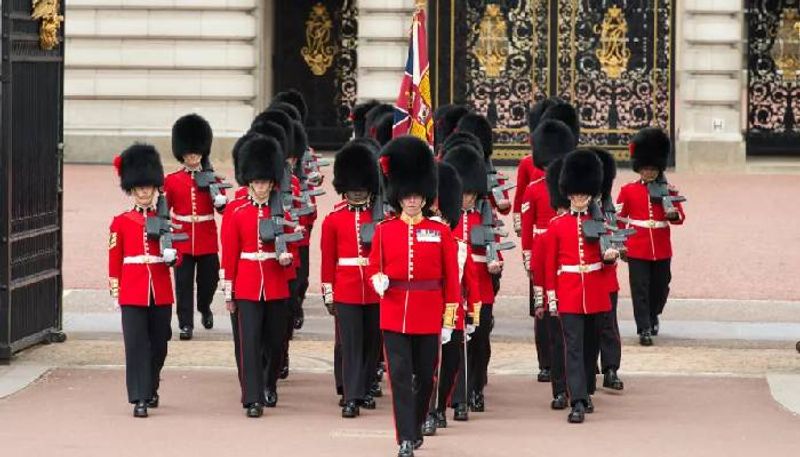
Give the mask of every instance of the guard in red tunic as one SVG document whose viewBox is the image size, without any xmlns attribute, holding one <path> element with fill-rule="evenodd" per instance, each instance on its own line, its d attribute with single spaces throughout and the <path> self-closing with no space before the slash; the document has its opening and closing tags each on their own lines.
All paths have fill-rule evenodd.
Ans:
<svg viewBox="0 0 800 457">
<path fill-rule="evenodd" d="M 276 360 L 281 357 L 290 311 L 286 302 L 289 292 L 286 271 L 292 265 L 292 254 L 285 252 L 279 253 L 277 249 L 283 229 L 277 217 L 273 217 L 269 202 L 271 194 L 283 176 L 283 159 L 280 146 L 274 138 L 257 137 L 243 144 L 240 154 L 241 179 L 250 188 L 249 201 L 226 213 L 224 223 L 226 235 L 222 242 L 226 308 L 231 312 L 238 311 L 238 328 L 240 343 L 240 368 L 242 384 L 242 403 L 249 417 L 261 417 L 265 403 L 274 405 L 277 401 L 276 389 L 277 369 L 265 380 L 264 351 L 268 352 L 268 359 Z M 267 392 L 275 398 L 267 398 Z"/>
<path fill-rule="evenodd" d="M 366 115 L 371 109 L 380 104 L 381 103 L 374 99 L 363 103 L 357 104 L 352 108 L 350 119 L 353 124 L 353 139 L 367 137 L 366 120 Z"/>
<path fill-rule="evenodd" d="M 538 382 L 550 382 L 550 374 L 552 354 L 549 348 L 548 325 L 549 313 L 541 313 L 539 317 L 535 316 L 534 307 L 537 298 L 543 295 L 543 287 L 533 286 L 531 265 L 535 264 L 534 256 L 541 255 L 538 239 L 546 231 L 550 221 L 557 214 L 551 205 L 548 189 L 544 176 L 528 184 L 521 206 L 521 219 L 522 229 L 520 235 L 523 253 L 523 262 L 531 280 L 530 313 L 535 319 L 534 324 L 536 350 L 540 370 L 537 376 Z M 536 130 L 532 132 L 533 160 L 537 169 L 546 169 L 552 161 L 572 151 L 578 143 L 567 125 L 558 120 L 546 119 L 540 123 Z"/>
<path fill-rule="evenodd" d="M 487 174 L 495 174 L 498 187 L 505 186 L 506 178 L 497 172 L 492 162 L 493 148 L 493 132 L 490 122 L 483 116 L 476 113 L 470 113 L 461 117 L 458 122 L 457 127 L 457 132 L 468 132 L 474 134 L 480 141 L 482 148 L 481 148 L 486 164 Z M 511 211 L 511 202 L 507 190 L 502 190 L 502 198 L 495 197 L 494 192 L 489 188 L 489 196 L 493 206 L 501 215 L 508 215 Z"/>
<path fill-rule="evenodd" d="M 382 329 L 392 395 L 394 416 L 400 457 L 413 456 L 414 449 L 422 445 L 421 427 L 427 415 L 433 387 L 433 377 L 439 354 L 440 336 L 454 327 L 460 292 L 456 248 L 450 229 L 444 224 L 426 218 L 423 214 L 436 197 L 437 181 L 433 156 L 427 144 L 415 137 L 405 136 L 394 139 L 385 146 L 380 159 L 382 171 L 387 177 L 387 201 L 400 210 L 400 215 L 377 225 L 370 255 L 368 273 L 374 288 L 380 296 L 380 325 Z"/>
<path fill-rule="evenodd" d="M 129 402 L 135 405 L 133 411 L 134 417 L 148 417 L 148 408 L 159 407 L 158 391 L 160 375 L 167 353 L 168 340 L 172 337 L 170 327 L 173 297 L 169 266 L 177 260 L 177 250 L 168 247 L 162 252 L 159 238 L 152 233 L 148 236 L 147 226 L 163 227 L 169 221 L 159 220 L 155 210 L 158 190 L 164 184 L 164 174 L 159 155 L 153 146 L 142 144 L 133 144 L 115 159 L 114 163 L 121 180 L 121 188 L 133 198 L 134 208 L 115 217 L 110 225 L 109 248 L 109 281 L 110 293 L 120 306 L 122 318 L 122 329 L 125 348 L 126 380 Z"/>
<path fill-rule="evenodd" d="M 321 236 L 321 282 L 324 304 L 336 314 L 337 333 L 341 343 L 344 405 L 342 409 L 342 416 L 348 418 L 358 417 L 361 407 L 374 410 L 375 402 L 370 393 L 380 350 L 379 298 L 370 284 L 367 271 L 373 226 L 373 210 L 383 212 L 382 203 L 376 200 L 379 185 L 377 161 L 373 150 L 364 143 L 352 142 L 347 144 L 335 155 L 333 184 L 336 192 L 344 197 L 347 203 L 332 212 L 324 219 Z"/>
<path fill-rule="evenodd" d="M 435 143 L 435 150 L 438 157 L 443 157 L 445 152 L 444 143 L 447 138 L 455 131 L 459 120 L 471 111 L 465 105 L 447 104 L 437 108 L 434 114 L 434 119 L 435 133 L 434 137 Z"/>
<path fill-rule="evenodd" d="M 659 333 L 659 317 L 664 309 L 669 293 L 672 251 L 669 226 L 683 224 L 685 215 L 677 189 L 666 181 L 665 173 L 670 149 L 670 140 L 662 130 L 655 128 L 646 128 L 637 133 L 630 144 L 630 150 L 633 169 L 639 174 L 640 178 L 622 187 L 617 200 L 619 220 L 637 231 L 626 242 L 632 302 L 641 346 L 652 346 L 652 337 Z"/>
<path fill-rule="evenodd" d="M 180 170 L 168 175 L 165 180 L 164 189 L 176 231 L 188 235 L 188 240 L 179 242 L 174 245 L 182 255 L 182 262 L 175 270 L 177 309 L 181 340 L 190 340 L 193 335 L 194 322 L 193 317 L 195 297 L 193 285 L 197 284 L 197 310 L 201 313 L 203 326 L 207 329 L 213 328 L 213 316 L 210 306 L 219 281 L 219 268 L 217 228 L 214 211 L 221 212 L 228 201 L 223 189 L 219 188 L 221 181 L 210 168 L 209 157 L 213 137 L 211 127 L 205 119 L 195 113 L 178 118 L 173 127 L 172 136 L 172 147 L 174 156 L 183 165 Z"/>
<path fill-rule="evenodd" d="M 599 242 L 589 240 L 583 230 L 591 218 L 588 212 L 589 202 L 600 193 L 602 182 L 602 163 L 592 151 L 578 150 L 566 155 L 559 182 L 562 193 L 570 199 L 570 211 L 552 220 L 545 238 L 545 287 L 550 312 L 560 315 L 564 335 L 567 386 L 572 409 L 568 417 L 569 423 L 583 422 L 585 414 L 594 410 L 588 391 L 588 376 L 594 376 L 596 361 L 585 352 L 584 340 L 588 334 L 596 331 L 595 316 L 611 310 L 607 275 L 605 268 L 616 261 L 619 253 L 611 248 L 601 254 Z"/>
</svg>

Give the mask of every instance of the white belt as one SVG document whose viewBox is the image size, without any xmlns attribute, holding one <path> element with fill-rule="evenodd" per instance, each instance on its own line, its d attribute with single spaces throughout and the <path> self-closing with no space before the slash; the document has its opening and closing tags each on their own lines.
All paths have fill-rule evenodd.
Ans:
<svg viewBox="0 0 800 457">
<path fill-rule="evenodd" d="M 361 267 L 369 265 L 369 259 L 364 257 L 353 257 L 349 258 L 338 258 L 338 266 L 359 266 Z"/>
<path fill-rule="evenodd" d="M 563 265 L 558 269 L 558 274 L 565 273 L 585 273 L 597 271 L 601 270 L 603 265 L 601 262 L 597 262 L 597 263 L 581 265 Z"/>
<path fill-rule="evenodd" d="M 638 220 L 626 218 L 619 218 L 619 220 L 633 226 L 644 228 L 666 228 L 670 225 L 665 221 L 645 220 Z"/>
<path fill-rule="evenodd" d="M 242 252 L 240 255 L 240 259 L 246 260 L 257 261 L 272 260 L 277 259 L 276 252 Z"/>
<path fill-rule="evenodd" d="M 214 220 L 214 214 L 200 215 L 179 215 L 173 213 L 171 217 L 177 221 L 193 223 L 194 222 L 205 222 Z"/>
<path fill-rule="evenodd" d="M 140 255 L 136 256 L 123 257 L 123 264 L 148 264 L 165 263 L 164 259 L 160 256 L 146 255 Z"/>
<path fill-rule="evenodd" d="M 484 255 L 482 255 L 472 254 L 472 260 L 477 263 L 487 263 L 487 257 Z"/>
</svg>

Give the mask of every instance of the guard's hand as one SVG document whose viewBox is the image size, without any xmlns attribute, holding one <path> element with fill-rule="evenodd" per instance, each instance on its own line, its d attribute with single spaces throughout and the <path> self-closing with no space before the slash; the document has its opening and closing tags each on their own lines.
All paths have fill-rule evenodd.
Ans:
<svg viewBox="0 0 800 457">
<path fill-rule="evenodd" d="M 283 253 L 278 257 L 278 261 L 280 265 L 285 267 L 291 265 L 293 260 L 293 255 L 290 253 Z"/>
<path fill-rule="evenodd" d="M 306 230 L 306 227 L 302 225 L 298 224 L 294 229 L 294 232 L 297 233 L 302 233 L 304 234 Z"/>
<path fill-rule="evenodd" d="M 670 192 L 679 193 L 679 191 L 677 187 L 673 184 L 669 183 L 667 187 Z"/>
<path fill-rule="evenodd" d="M 452 336 L 452 332 L 453 330 L 449 328 L 442 328 L 441 333 L 441 344 L 444 345 L 451 341 Z"/>
<path fill-rule="evenodd" d="M 605 251 L 605 252 L 603 256 L 604 260 L 609 261 L 607 262 L 612 262 L 618 259 L 620 255 L 619 251 L 615 249 L 611 248 L 610 248 Z"/>
<path fill-rule="evenodd" d="M 334 316 L 336 315 L 335 308 L 335 306 L 333 302 L 325 302 L 324 305 L 329 315 Z"/>
<path fill-rule="evenodd" d="M 471 335 L 475 332 L 476 328 L 476 326 L 471 324 L 467 324 L 465 330 L 467 334 L 467 335 Z"/>
<path fill-rule="evenodd" d="M 671 221 L 675 221 L 679 220 L 680 216 L 680 215 L 677 209 L 673 207 L 666 211 L 665 216 L 667 220 Z"/>
<path fill-rule="evenodd" d="M 176 249 L 172 248 L 168 248 L 163 250 L 162 257 L 167 265 L 173 265 L 177 260 L 177 253 Z"/>
<path fill-rule="evenodd" d="M 228 200 L 227 196 L 222 194 L 219 194 L 214 197 L 214 199 L 213 203 L 216 208 L 221 208 L 227 204 Z"/>
<path fill-rule="evenodd" d="M 498 274 L 502 271 L 503 263 L 502 261 L 493 261 L 487 264 L 487 268 L 490 274 Z"/>
<path fill-rule="evenodd" d="M 496 202 L 497 207 L 500 211 L 504 211 L 507 209 L 511 207 L 511 203 L 509 199 L 504 198 Z"/>
<path fill-rule="evenodd" d="M 231 300 L 227 301 L 225 301 L 225 307 L 228 312 L 232 314 L 236 312 L 237 308 L 235 302 Z"/>
<path fill-rule="evenodd" d="M 370 278 L 373 287 L 377 294 L 383 299 L 383 295 L 389 286 L 389 277 L 382 273 L 377 273 Z"/>
<path fill-rule="evenodd" d="M 544 308 L 542 307 L 536 307 L 535 310 L 535 318 L 538 319 L 542 319 L 544 316 Z"/>
<path fill-rule="evenodd" d="M 518 212 L 513 215 L 513 222 L 514 230 L 517 236 L 520 237 L 522 228 L 521 225 L 521 216 Z"/>
</svg>

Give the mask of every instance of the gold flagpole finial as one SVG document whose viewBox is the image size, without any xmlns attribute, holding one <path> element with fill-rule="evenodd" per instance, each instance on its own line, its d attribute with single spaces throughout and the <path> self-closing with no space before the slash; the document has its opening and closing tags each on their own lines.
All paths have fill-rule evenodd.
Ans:
<svg viewBox="0 0 800 457">
<path fill-rule="evenodd" d="M 416 9 L 419 10 L 427 10 L 427 0 L 415 0 L 416 4 Z"/>
</svg>

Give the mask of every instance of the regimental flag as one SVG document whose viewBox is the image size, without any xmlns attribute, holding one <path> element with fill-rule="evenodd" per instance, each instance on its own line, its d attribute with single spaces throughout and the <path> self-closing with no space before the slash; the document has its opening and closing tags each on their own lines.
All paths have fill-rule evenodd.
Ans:
<svg viewBox="0 0 800 457">
<path fill-rule="evenodd" d="M 414 16 L 410 34 L 408 57 L 399 95 L 395 106 L 392 136 L 396 137 L 409 134 L 421 138 L 433 147 L 434 126 L 431 105 L 430 81 L 425 8 L 418 6 Z"/>
</svg>

